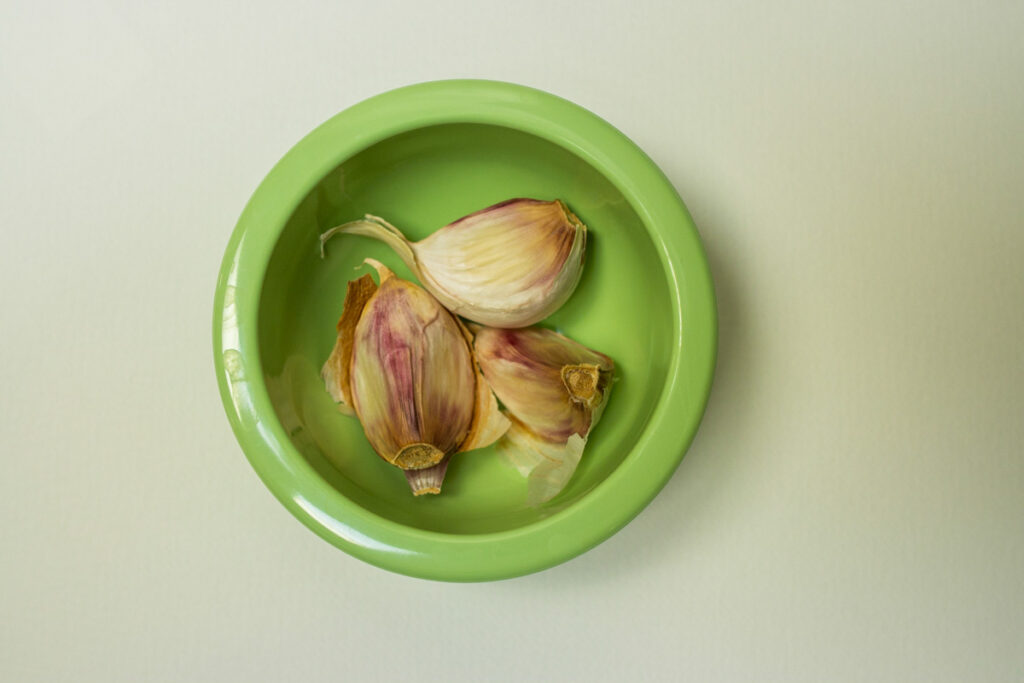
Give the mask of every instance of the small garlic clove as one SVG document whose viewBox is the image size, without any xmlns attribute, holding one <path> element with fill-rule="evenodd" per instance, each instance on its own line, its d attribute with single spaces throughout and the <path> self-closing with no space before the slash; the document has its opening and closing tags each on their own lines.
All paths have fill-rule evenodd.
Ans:
<svg viewBox="0 0 1024 683">
<path fill-rule="evenodd" d="M 513 419 L 511 427 L 498 444 L 499 449 L 514 467 L 529 478 L 528 495 L 532 505 L 548 500 L 562 490 L 577 467 L 589 434 L 599 419 L 606 404 L 614 373 L 614 363 L 607 357 L 553 331 L 540 328 L 516 329 L 477 328 L 473 348 L 477 361 L 491 388 Z"/>
<path fill-rule="evenodd" d="M 335 234 L 363 235 L 385 242 L 397 253 L 428 290 L 452 312 L 479 323 L 500 328 L 524 327 L 539 321 L 556 311 L 571 295 L 580 280 L 586 243 L 587 227 L 559 200 L 512 199 L 476 212 L 445 226 L 419 242 L 409 242 L 399 230 L 383 219 L 368 214 L 364 219 L 335 227 L 321 235 L 321 246 Z"/>
<path fill-rule="evenodd" d="M 350 365 L 350 392 L 352 404 L 375 451 L 389 463 L 406 470 L 427 468 L 438 464 L 444 456 L 453 452 L 463 443 L 471 428 L 477 401 L 476 375 L 470 349 L 456 320 L 428 293 L 414 284 L 397 277 L 383 265 L 368 259 L 380 274 L 380 286 L 365 303 L 353 332 Z"/>
<path fill-rule="evenodd" d="M 590 430 L 595 407 L 603 403 L 614 371 L 614 365 L 611 359 L 551 330 L 533 327 L 513 330 L 482 327 L 476 334 L 474 348 L 477 361 L 496 396 L 513 416 L 527 425 L 533 432 L 553 442 L 565 442 L 572 433 L 586 435 Z"/>
</svg>

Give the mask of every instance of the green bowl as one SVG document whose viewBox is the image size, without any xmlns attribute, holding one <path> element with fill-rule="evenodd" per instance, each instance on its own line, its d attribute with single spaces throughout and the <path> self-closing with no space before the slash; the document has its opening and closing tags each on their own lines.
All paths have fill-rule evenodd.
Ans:
<svg viewBox="0 0 1024 683">
<path fill-rule="evenodd" d="M 418 577 L 454 581 L 494 580 L 541 570 L 578 555 L 609 537 L 636 515 L 668 481 L 696 432 L 711 387 L 716 347 L 716 319 L 712 283 L 699 237 L 681 199 L 655 164 L 625 136 L 594 114 L 554 95 L 502 82 L 459 80 L 414 85 L 373 97 L 335 116 L 303 139 L 272 169 L 248 203 L 230 239 L 218 278 L 214 316 L 215 365 L 222 398 L 235 434 L 256 472 L 280 501 L 314 532 L 351 555 L 383 568 Z M 541 508 L 526 505 L 526 482 L 490 448 L 454 457 L 441 496 L 413 497 L 402 473 L 374 455 L 356 420 L 339 414 L 317 374 L 332 347 L 347 282 L 366 270 L 356 269 L 366 256 L 378 258 L 405 278 L 411 274 L 384 245 L 359 237 L 335 237 L 322 261 L 317 236 L 330 226 L 370 213 L 384 216 L 415 240 L 468 213 L 511 197 L 562 198 L 589 227 L 586 261 L 580 286 L 565 306 L 543 323 L 615 359 L 618 378 L 601 422 L 594 429 L 577 472 L 562 493 Z"/>
</svg>

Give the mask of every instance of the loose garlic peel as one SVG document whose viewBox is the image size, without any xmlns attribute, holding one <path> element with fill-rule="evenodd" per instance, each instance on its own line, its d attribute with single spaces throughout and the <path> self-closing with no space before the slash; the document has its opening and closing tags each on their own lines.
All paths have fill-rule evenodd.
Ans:
<svg viewBox="0 0 1024 683">
<path fill-rule="evenodd" d="M 415 274 L 425 287 L 452 312 L 473 321 L 494 327 L 513 328 L 531 325 L 553 313 L 569 298 L 580 280 L 588 228 L 559 200 L 512 199 L 476 212 L 443 227 L 419 242 L 409 242 L 400 230 L 380 217 L 367 215 L 362 219 L 331 228 L 320 236 L 322 255 L 325 242 L 337 234 L 368 236 L 388 244 Z"/>
<path fill-rule="evenodd" d="M 490 386 L 487 382 L 474 355 L 472 355 L 476 383 L 474 419 L 466 438 L 460 446 L 457 452 L 463 452 L 483 448 L 492 444 L 500 438 L 510 427 L 510 421 L 500 410 L 494 394 Z M 456 319 L 468 347 L 472 350 L 474 342 L 474 336 L 462 322 Z"/>
<path fill-rule="evenodd" d="M 523 424 L 516 420 L 496 448 L 516 470 L 528 480 L 527 489 L 527 504 L 537 506 L 553 498 L 564 489 L 580 462 L 587 439 L 577 434 L 573 434 L 563 443 L 552 443 L 538 437 Z"/>
<path fill-rule="evenodd" d="M 325 383 L 328 392 L 338 405 L 339 411 L 347 415 L 355 415 L 352 403 L 350 388 L 350 367 L 352 355 L 352 346 L 356 326 L 366 304 L 378 289 L 371 276 L 367 274 L 348 283 L 342 314 L 337 325 L 337 338 L 334 348 L 321 370 L 321 376 Z"/>
<path fill-rule="evenodd" d="M 476 358 L 493 390 L 512 418 L 512 425 L 498 444 L 498 449 L 519 472 L 528 478 L 528 503 L 537 505 L 551 499 L 564 488 L 577 468 L 589 435 L 606 406 L 614 371 L 611 359 L 553 331 L 539 328 L 508 330 L 477 328 L 474 346 Z"/>
<path fill-rule="evenodd" d="M 379 288 L 368 274 L 349 283 L 336 343 L 321 372 L 326 388 L 344 413 L 357 415 L 374 450 L 387 462 L 406 471 L 411 488 L 416 495 L 439 492 L 450 454 L 490 445 L 507 430 L 508 424 L 472 357 L 471 340 L 463 325 L 428 293 L 412 283 L 399 278 L 377 261 L 366 259 L 380 275 Z"/>
</svg>

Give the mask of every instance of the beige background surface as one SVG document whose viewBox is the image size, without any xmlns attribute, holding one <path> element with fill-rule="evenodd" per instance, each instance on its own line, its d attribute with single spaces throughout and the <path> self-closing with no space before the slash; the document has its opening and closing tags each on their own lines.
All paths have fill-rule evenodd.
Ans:
<svg viewBox="0 0 1024 683">
<path fill-rule="evenodd" d="M 7 681 L 553 680 L 1008 681 L 1024 679 L 1024 223 L 1024 6 L 1016 2 L 862 3 L 470 2 L 4 2 L 0 3 L 0 521 L 0 679 Z M 307 532 L 263 488 L 233 440 L 216 393 L 209 333 L 215 276 L 231 227 L 260 178 L 293 143 L 330 115 L 374 93 L 416 81 L 469 76 L 511 80 L 556 92 L 606 117 L 647 150 L 678 187 L 703 233 L 714 269 L 721 315 L 720 364 L 706 420 L 685 461 L 660 497 L 623 532 L 575 561 L 534 576 L 487 585 L 445 585 L 391 575 L 353 560 Z"/>
</svg>

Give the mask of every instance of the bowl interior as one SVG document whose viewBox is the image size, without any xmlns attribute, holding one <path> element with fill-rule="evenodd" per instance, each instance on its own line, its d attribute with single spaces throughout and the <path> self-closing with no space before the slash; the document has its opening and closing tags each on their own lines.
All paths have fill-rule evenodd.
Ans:
<svg viewBox="0 0 1024 683">
<path fill-rule="evenodd" d="M 416 129 L 387 139 L 349 158 L 320 181 L 295 210 L 280 235 L 266 273 L 259 311 L 259 344 L 264 375 L 276 413 L 299 454 L 340 494 L 386 519 L 415 528 L 453 534 L 498 532 L 528 525 L 580 500 L 624 461 L 660 399 L 670 359 L 672 317 L 667 276 L 646 227 L 620 191 L 591 166 L 561 146 L 534 135 L 502 127 L 476 124 L 447 124 Z M 404 278 L 412 275 L 385 245 L 362 237 L 340 236 L 328 243 L 326 259 L 319 257 L 318 234 L 330 227 L 370 212 L 385 217 L 415 240 L 464 215 L 505 199 L 519 196 L 565 200 L 589 228 L 586 260 L 580 285 L 565 307 L 542 323 L 614 358 L 618 375 L 603 417 L 591 435 L 580 466 L 564 492 L 540 508 L 526 505 L 526 480 L 505 464 L 493 448 L 454 456 L 440 496 L 413 497 L 402 473 L 379 458 L 370 447 L 357 420 L 340 414 L 319 379 L 319 368 L 332 349 L 347 282 L 369 270 L 358 265 L 368 256 L 382 261 Z"/>
</svg>

